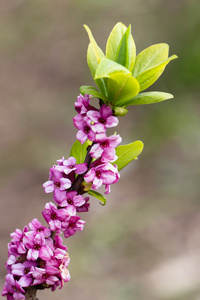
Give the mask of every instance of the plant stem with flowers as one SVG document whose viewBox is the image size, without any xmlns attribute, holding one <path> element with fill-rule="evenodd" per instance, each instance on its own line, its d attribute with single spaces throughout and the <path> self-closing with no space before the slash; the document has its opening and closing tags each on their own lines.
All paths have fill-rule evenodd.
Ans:
<svg viewBox="0 0 200 300">
<path fill-rule="evenodd" d="M 127 27 L 121 23 L 117 23 L 110 34 L 106 46 L 106 55 L 98 46 L 89 28 L 85 26 L 90 40 L 87 56 L 88 65 L 98 89 L 91 86 L 81 86 L 80 93 L 74 106 L 78 114 L 73 119 L 73 124 L 78 130 L 75 143 L 73 145 L 68 159 L 62 158 L 58 160 L 56 164 L 50 168 L 49 180 L 42 184 L 46 193 L 53 193 L 54 203 L 50 202 L 45 205 L 42 215 L 48 226 L 42 225 L 36 218 L 21 230 L 17 229 L 11 235 L 12 239 L 8 246 L 8 259 L 6 263 L 7 272 L 6 279 L 2 294 L 9 300 L 18 300 L 25 299 L 36 300 L 36 292 L 49 287 L 53 292 L 57 287 L 62 288 L 65 282 L 69 281 L 70 277 L 68 266 L 70 261 L 66 246 L 63 245 L 62 235 L 67 238 L 73 235 L 78 231 L 82 231 L 85 223 L 78 214 L 89 210 L 89 196 L 97 197 L 104 206 L 107 199 L 97 191 L 101 186 L 105 185 L 105 195 L 111 192 L 110 186 L 120 179 L 119 171 L 142 153 L 143 143 L 138 141 L 125 145 L 119 145 L 123 139 L 115 132 L 108 136 L 107 130 L 117 126 L 119 122 L 118 117 L 126 115 L 128 106 L 154 103 L 173 98 L 172 94 L 160 92 L 141 92 L 155 82 L 162 73 L 169 62 L 177 56 L 168 57 L 168 45 L 163 43 L 151 46 L 136 55 L 135 43 L 131 34 L 131 26 Z M 99 98 L 99 103 L 92 104 L 92 98 Z"/>
</svg>

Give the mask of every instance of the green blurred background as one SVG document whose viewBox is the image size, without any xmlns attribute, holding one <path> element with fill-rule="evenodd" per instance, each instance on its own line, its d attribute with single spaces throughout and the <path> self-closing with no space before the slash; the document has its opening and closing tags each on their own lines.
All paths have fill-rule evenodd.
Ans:
<svg viewBox="0 0 200 300">
<path fill-rule="evenodd" d="M 72 261 L 69 268 L 72 278 L 63 289 L 53 293 L 46 291 L 37 292 L 39 299 L 114 300 L 200 300 L 200 167 L 200 135 L 199 131 L 200 119 L 199 85 L 200 73 L 200 19 L 199 0 L 103 0 L 99 1 L 41 0 L 28 1 L 22 0 L 3 0 L 0 4 L 0 88 L 1 92 L 0 129 L 0 185 L 1 191 L 0 214 L 0 235 L 1 239 L 0 256 L 0 281 L 2 289 L 6 272 L 4 265 L 7 258 L 7 244 L 10 240 L 9 234 L 17 227 L 21 229 L 35 217 L 42 221 L 41 212 L 46 202 L 51 201 L 51 195 L 45 195 L 41 184 L 48 179 L 48 169 L 62 156 L 68 157 L 70 148 L 75 139 L 76 130 L 72 123 L 72 118 L 75 114 L 74 105 L 80 86 L 93 84 L 86 60 L 88 38 L 82 24 L 88 24 L 100 46 L 104 49 L 106 40 L 113 26 L 120 21 L 127 25 L 132 24 L 132 32 L 135 39 L 138 53 L 143 49 L 155 43 L 165 42 L 170 45 L 170 55 L 177 54 L 180 58 L 169 64 L 161 78 L 149 89 L 169 92 L 175 95 L 175 99 L 152 105 L 131 107 L 127 116 L 121 119 L 118 131 L 123 138 L 123 144 L 139 139 L 145 143 L 144 150 L 139 159 L 128 166 L 121 174 L 120 182 L 112 187 L 112 193 L 108 196 L 107 205 L 103 208 L 96 199 L 91 199 L 90 213 L 81 215 L 87 221 L 84 231 L 65 241 Z"/>
</svg>

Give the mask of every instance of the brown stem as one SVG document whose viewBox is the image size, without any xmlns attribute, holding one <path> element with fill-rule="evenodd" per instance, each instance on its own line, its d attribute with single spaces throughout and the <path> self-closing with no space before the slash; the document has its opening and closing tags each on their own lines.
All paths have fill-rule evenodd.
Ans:
<svg viewBox="0 0 200 300">
<path fill-rule="evenodd" d="M 26 291 L 25 295 L 25 299 L 28 300 L 37 300 L 36 296 L 36 292 L 37 290 L 36 286 L 29 286 Z"/>
</svg>

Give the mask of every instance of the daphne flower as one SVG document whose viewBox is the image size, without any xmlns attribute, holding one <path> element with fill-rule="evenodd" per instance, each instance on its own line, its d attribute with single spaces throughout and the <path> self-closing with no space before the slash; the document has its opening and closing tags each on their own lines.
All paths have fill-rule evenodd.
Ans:
<svg viewBox="0 0 200 300">
<path fill-rule="evenodd" d="M 103 184 L 107 186 L 107 188 L 106 192 L 108 193 L 109 191 L 108 186 L 118 181 L 119 179 L 119 174 L 116 167 L 112 165 L 109 163 L 103 163 L 91 168 L 84 177 L 85 181 L 88 182 L 92 182 L 92 189 L 96 190 Z"/>
<path fill-rule="evenodd" d="M 75 231 L 82 231 L 85 223 L 86 222 L 82 220 L 81 221 L 79 216 L 73 216 L 66 222 L 64 222 L 62 223 L 63 227 L 62 229 L 64 234 L 65 238 L 69 238 L 68 237 L 73 235 L 77 232 Z"/>
<path fill-rule="evenodd" d="M 54 231 L 58 230 L 59 231 L 61 230 L 62 224 L 63 221 L 67 221 L 71 216 L 76 214 L 76 211 L 74 207 L 72 206 L 68 207 L 65 209 L 57 209 L 57 208 L 54 204 L 50 202 L 45 205 L 45 210 L 42 211 L 43 216 L 48 224 L 51 230 Z"/>
<path fill-rule="evenodd" d="M 29 230 L 28 226 L 25 226 L 22 232 L 20 229 L 16 229 L 15 232 L 14 232 L 10 234 L 12 238 L 11 243 L 8 244 L 8 253 L 10 254 L 14 254 L 12 255 L 16 256 L 27 253 L 26 252 L 26 249 L 23 242 L 23 238 L 26 232 L 30 231 Z"/>
<path fill-rule="evenodd" d="M 76 174 L 82 174 L 87 171 L 87 164 L 85 163 L 80 164 L 76 164 L 76 159 L 73 157 L 69 157 L 68 159 L 63 161 L 63 167 L 64 165 L 63 172 L 68 175 L 70 172 L 75 171 Z"/>
<path fill-rule="evenodd" d="M 79 129 L 76 135 L 76 137 L 81 143 L 82 144 L 88 139 L 91 141 L 99 142 L 105 135 L 104 129 L 104 125 L 102 124 L 91 124 L 91 119 L 90 119 L 86 116 L 87 117 L 83 117 L 79 114 L 73 118 L 73 123 L 76 128 Z"/>
<path fill-rule="evenodd" d="M 91 129 L 90 122 L 87 117 L 83 118 L 80 114 L 73 118 L 73 122 L 74 126 L 78 129 L 78 131 L 76 135 L 76 137 L 81 143 L 82 144 L 88 139 L 92 141 L 94 141 L 96 136 L 94 131 Z"/>
<path fill-rule="evenodd" d="M 13 275 L 11 274 L 7 274 L 5 278 L 6 280 L 5 284 L 3 289 L 2 296 L 7 296 L 7 299 L 10 300 L 14 299 L 21 300 L 25 299 L 25 291 L 22 287 L 18 282 L 19 281 L 15 280 Z"/>
<path fill-rule="evenodd" d="M 33 221 L 28 224 L 31 230 L 35 232 L 39 232 L 44 234 L 44 237 L 50 237 L 51 233 L 51 230 L 48 228 L 44 226 L 35 218 L 36 219 L 31 220 Z"/>
<path fill-rule="evenodd" d="M 62 172 L 64 168 L 63 166 L 57 165 L 59 166 L 54 165 L 54 166 L 50 168 L 50 176 L 48 181 L 43 184 L 46 194 L 47 193 L 53 192 L 56 189 L 54 188 L 58 188 L 61 190 L 65 190 L 71 187 L 71 183 L 70 179 L 66 178 L 64 173 Z"/>
<path fill-rule="evenodd" d="M 27 259 L 30 260 L 35 261 L 39 258 L 40 258 L 46 261 L 47 260 L 51 258 L 53 254 L 52 250 L 53 246 L 53 242 L 51 238 L 45 238 L 43 234 L 37 233 L 35 236 L 33 232 L 29 232 L 27 233 L 26 233 L 23 239 L 24 244 L 28 251 L 27 254 Z"/>
<path fill-rule="evenodd" d="M 100 158 L 101 156 L 101 161 L 104 162 L 111 162 L 116 160 L 117 158 L 117 156 L 115 154 L 115 148 L 120 144 L 122 140 L 120 136 L 118 135 L 113 135 L 111 136 L 107 138 L 107 137 L 101 140 L 100 142 L 93 145 L 90 151 L 90 155 L 94 158 Z"/>
<path fill-rule="evenodd" d="M 36 285 L 40 284 L 45 283 L 49 285 L 54 285 L 55 282 L 59 280 L 60 279 L 56 276 L 55 275 L 59 273 L 59 270 L 57 268 L 49 266 L 51 267 L 47 268 L 40 268 L 36 267 L 32 273 L 32 275 L 34 278 L 33 286 L 34 285 Z"/>
<path fill-rule="evenodd" d="M 89 109 L 93 108 L 90 104 L 91 96 L 87 94 L 84 95 L 84 96 L 80 94 L 77 98 L 77 101 L 75 103 L 75 108 L 78 113 L 82 115 L 85 115 Z"/>
<path fill-rule="evenodd" d="M 98 126 L 102 126 L 100 127 L 104 130 L 102 131 L 106 131 L 107 128 L 114 127 L 118 125 L 118 118 L 112 115 L 113 114 L 112 109 L 108 106 L 104 104 L 103 104 L 100 109 L 99 111 L 88 110 L 87 115 L 91 120 L 94 124 L 93 127 Z"/>
<path fill-rule="evenodd" d="M 12 265 L 11 270 L 12 268 L 11 273 L 15 276 L 20 277 L 20 280 L 19 278 L 18 282 L 22 287 L 27 287 L 32 284 L 33 280 L 31 273 L 32 269 L 37 266 L 37 263 L 32 261 L 26 261 L 23 263 L 19 263 Z"/>
</svg>

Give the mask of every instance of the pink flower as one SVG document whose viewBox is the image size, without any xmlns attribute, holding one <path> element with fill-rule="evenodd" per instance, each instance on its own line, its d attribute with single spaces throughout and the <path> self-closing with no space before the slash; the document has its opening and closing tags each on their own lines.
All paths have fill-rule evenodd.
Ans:
<svg viewBox="0 0 200 300">
<path fill-rule="evenodd" d="M 23 242 L 23 238 L 26 232 L 30 231 L 29 230 L 28 226 L 25 226 L 22 232 L 20 229 L 16 229 L 15 232 L 14 232 L 10 234 L 12 238 L 11 243 L 8 244 L 8 252 L 11 256 L 12 253 L 15 257 L 16 256 L 27 253 L 26 252 L 26 249 Z"/>
<path fill-rule="evenodd" d="M 37 263 L 32 261 L 26 261 L 23 263 L 17 263 L 13 265 L 12 264 L 11 270 L 12 268 L 11 273 L 15 276 L 20 277 L 20 280 L 19 278 L 18 282 L 22 287 L 27 287 L 32 284 L 33 280 L 31 273 L 32 269 L 37 266 Z"/>
<path fill-rule="evenodd" d="M 120 144 L 122 140 L 120 136 L 118 135 L 113 135 L 111 136 L 107 138 L 107 137 L 101 140 L 100 142 L 93 145 L 90 151 L 90 155 L 94 158 L 100 158 L 101 156 L 101 161 L 104 162 L 112 162 L 116 160 L 117 158 L 117 156 L 115 154 L 115 148 Z"/>
<path fill-rule="evenodd" d="M 27 259 L 30 260 L 35 261 L 39 258 L 40 258 L 46 261 L 52 257 L 53 253 L 52 248 L 53 250 L 53 242 L 51 238 L 45 238 L 43 234 L 39 233 L 34 234 L 34 232 L 32 231 L 26 233 L 23 239 L 24 244 L 28 251 L 27 252 Z"/>
<path fill-rule="evenodd" d="M 68 206 L 69 205 L 73 205 L 75 207 L 79 207 L 85 204 L 85 200 L 83 196 L 82 195 L 78 195 L 76 191 L 70 191 L 65 194 L 65 197 L 62 198 L 62 203 L 60 200 L 59 206 L 64 207 Z"/>
<path fill-rule="evenodd" d="M 119 121 L 118 122 L 118 118 L 112 115 L 113 113 L 111 107 L 107 106 L 108 105 L 103 104 L 99 110 L 99 111 L 88 110 L 87 115 L 94 124 L 92 127 L 92 128 L 96 126 L 101 126 L 104 132 L 108 128 L 117 126 Z"/>
<path fill-rule="evenodd" d="M 15 299 L 20 300 L 25 299 L 25 291 L 18 282 L 19 281 L 15 280 L 13 275 L 11 274 L 7 274 L 6 277 L 6 281 L 3 289 L 2 296 L 7 296 L 7 299 L 10 300 Z"/>
<path fill-rule="evenodd" d="M 84 95 L 84 96 L 80 94 L 77 98 L 77 101 L 75 103 L 75 108 L 78 113 L 82 115 L 85 115 L 89 109 L 93 108 L 90 104 L 91 96 L 87 94 Z"/>
<path fill-rule="evenodd" d="M 45 282 L 46 284 L 50 285 L 54 285 L 55 282 L 59 280 L 59 278 L 55 275 L 59 273 L 59 271 L 56 267 L 50 266 L 49 267 L 44 269 L 45 268 L 40 268 L 36 267 L 32 273 L 32 275 L 34 278 L 34 280 L 33 285 L 37 285 Z"/>
<path fill-rule="evenodd" d="M 54 165 L 54 166 L 50 168 L 50 173 L 49 180 L 43 184 L 46 194 L 47 193 L 53 192 L 56 189 L 54 188 L 58 188 L 61 190 L 65 190 L 71 187 L 71 180 L 65 177 L 67 176 L 63 173 L 63 171 L 64 167 L 59 165 L 58 166 Z"/>
<path fill-rule="evenodd" d="M 69 238 L 68 237 L 73 235 L 77 232 L 75 231 L 82 231 L 84 227 L 85 221 L 82 220 L 81 221 L 79 216 L 72 216 L 68 221 L 64 223 L 64 222 L 62 223 L 63 227 L 62 229 L 64 234 L 65 238 Z"/>
<path fill-rule="evenodd" d="M 76 135 L 76 137 L 81 143 L 81 144 L 85 143 L 87 139 L 94 141 L 96 136 L 94 131 L 91 129 L 90 122 L 87 117 L 84 117 L 84 118 L 79 114 L 73 118 L 73 122 L 74 126 L 78 129 L 78 131 Z"/>
<path fill-rule="evenodd" d="M 50 237 L 51 233 L 51 230 L 48 228 L 44 226 L 35 218 L 36 219 L 31 220 L 33 221 L 28 224 L 31 230 L 35 232 L 42 233 L 44 234 L 44 237 Z"/>
<path fill-rule="evenodd" d="M 42 211 L 43 216 L 48 224 L 51 230 L 54 231 L 58 230 L 60 232 L 62 226 L 62 222 L 67 221 L 71 216 L 76 214 L 76 212 L 75 208 L 71 205 L 70 205 L 66 208 L 61 209 L 57 209 L 57 208 L 54 204 L 50 202 L 45 205 L 45 210 Z"/>
<path fill-rule="evenodd" d="M 119 174 L 116 166 L 114 166 L 109 163 L 104 163 L 93 167 L 88 171 L 84 177 L 84 178 L 86 182 L 92 182 L 92 189 L 97 190 L 102 184 L 105 185 L 106 185 L 106 193 L 108 193 L 110 192 L 109 185 L 114 183 L 118 181 L 119 179 Z"/>
<path fill-rule="evenodd" d="M 64 165 L 63 172 L 68 175 L 70 172 L 75 171 L 76 174 L 82 174 L 87 171 L 87 164 L 85 163 L 80 164 L 76 164 L 76 159 L 73 157 L 69 157 L 68 159 L 63 161 L 63 167 Z"/>
</svg>

